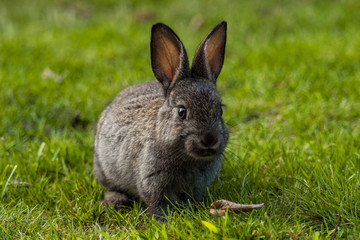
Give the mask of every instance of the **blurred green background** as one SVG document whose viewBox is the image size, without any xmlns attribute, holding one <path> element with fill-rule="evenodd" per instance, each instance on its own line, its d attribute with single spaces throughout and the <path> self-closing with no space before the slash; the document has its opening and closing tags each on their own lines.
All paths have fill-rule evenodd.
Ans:
<svg viewBox="0 0 360 240">
<path fill-rule="evenodd" d="M 330 238 L 336 229 L 339 238 L 356 239 L 360 237 L 359 219 L 360 179 L 359 174 L 360 150 L 360 61 L 360 0 L 294 1 L 237 1 L 233 0 L 213 1 L 131 1 L 1 0 L 0 8 L 0 238 L 31 238 L 36 235 L 42 238 L 98 238 L 100 234 L 105 238 L 201 238 L 205 239 L 226 238 L 307 239 Z M 149 219 L 140 205 L 131 211 L 119 214 L 99 204 L 102 197 L 102 189 L 92 174 L 92 147 L 96 122 L 102 110 L 122 88 L 132 84 L 154 79 L 150 63 L 150 30 L 153 23 L 164 22 L 178 34 L 187 49 L 190 61 L 198 44 L 219 20 L 228 21 L 228 32 L 225 63 L 217 84 L 226 106 L 224 116 L 231 133 L 224 168 L 199 211 L 171 219 L 165 228 Z M 267 206 L 264 210 L 216 219 L 205 210 L 212 200 L 220 198 L 245 203 L 267 202 Z M 211 223 L 219 229 L 218 234 L 202 225 L 203 220 Z M 336 227 L 339 212 L 342 216 L 340 228 Z"/>
</svg>

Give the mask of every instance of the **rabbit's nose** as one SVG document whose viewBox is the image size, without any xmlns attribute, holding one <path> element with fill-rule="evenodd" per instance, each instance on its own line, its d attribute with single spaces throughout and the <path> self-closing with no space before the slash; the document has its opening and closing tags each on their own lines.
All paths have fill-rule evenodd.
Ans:
<svg viewBox="0 0 360 240">
<path fill-rule="evenodd" d="M 200 143 L 204 146 L 202 147 L 209 148 L 215 148 L 215 145 L 217 145 L 219 141 L 219 139 L 218 135 L 212 132 L 208 131 L 201 134 L 200 139 Z"/>
</svg>

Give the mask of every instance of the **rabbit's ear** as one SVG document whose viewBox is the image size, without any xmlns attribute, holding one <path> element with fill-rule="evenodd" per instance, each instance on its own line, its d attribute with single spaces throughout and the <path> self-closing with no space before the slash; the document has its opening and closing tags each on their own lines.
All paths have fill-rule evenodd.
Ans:
<svg viewBox="0 0 360 240">
<path fill-rule="evenodd" d="M 190 75 L 189 64 L 188 59 L 185 48 L 177 35 L 166 25 L 162 23 L 158 23 L 152 26 L 151 41 L 151 57 L 152 69 L 157 80 L 164 86 L 165 96 L 169 88 L 171 88 L 176 80 L 181 79 Z"/>
<path fill-rule="evenodd" d="M 191 75 L 194 77 L 200 77 L 209 79 L 215 83 L 217 78 L 221 71 L 224 60 L 226 37 L 227 24 L 225 21 L 221 21 L 212 30 L 203 41 L 198 48 L 195 54 L 192 64 L 191 71 Z"/>
</svg>

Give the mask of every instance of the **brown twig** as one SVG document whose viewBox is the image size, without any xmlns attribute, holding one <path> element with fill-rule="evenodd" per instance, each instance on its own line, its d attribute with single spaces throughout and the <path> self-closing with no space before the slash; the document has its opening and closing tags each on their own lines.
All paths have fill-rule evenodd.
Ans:
<svg viewBox="0 0 360 240">
<path fill-rule="evenodd" d="M 217 200 L 211 204 L 209 210 L 211 214 L 217 217 L 224 216 L 227 210 L 231 210 L 234 212 L 247 212 L 251 211 L 255 209 L 261 208 L 265 206 L 265 203 L 257 204 L 240 204 L 226 200 L 221 199 L 223 200 Z"/>
<path fill-rule="evenodd" d="M 341 213 L 339 213 L 337 221 L 337 224 L 335 230 L 332 235 L 330 239 L 331 240 L 333 240 L 336 236 L 336 234 L 340 225 L 341 221 Z"/>
<path fill-rule="evenodd" d="M 289 232 L 289 235 L 295 240 L 299 240 L 298 236 L 294 233 L 293 232 Z"/>
</svg>

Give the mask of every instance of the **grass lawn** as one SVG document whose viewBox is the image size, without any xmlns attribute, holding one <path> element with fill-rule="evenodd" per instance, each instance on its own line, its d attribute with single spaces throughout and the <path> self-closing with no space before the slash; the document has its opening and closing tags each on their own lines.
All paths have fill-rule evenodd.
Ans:
<svg viewBox="0 0 360 240">
<path fill-rule="evenodd" d="M 0 239 L 100 239 L 138 238 L 137 239 L 328 239 L 336 235 L 337 239 L 360 239 L 360 1 L 294 1 L 244 1 L 226 0 L 213 2 L 204 0 L 161 1 L 69 0 L 1 0 L 0 8 Z M 154 221 L 147 214 L 145 206 L 138 204 L 131 210 L 120 212 L 100 204 L 103 190 L 92 173 L 92 149 L 96 122 L 102 110 L 123 87 L 155 78 L 150 67 L 150 31 L 152 24 L 162 21 L 172 27 L 186 46 L 191 60 L 196 48 L 208 31 L 221 19 L 228 20 L 228 33 L 225 63 L 217 83 L 226 107 L 224 116 L 231 133 L 223 169 L 205 199 L 192 209 L 178 213 L 165 224 Z M 267 203 L 265 208 L 248 213 L 230 213 L 217 219 L 206 208 L 217 198 L 242 203 Z"/>
</svg>

